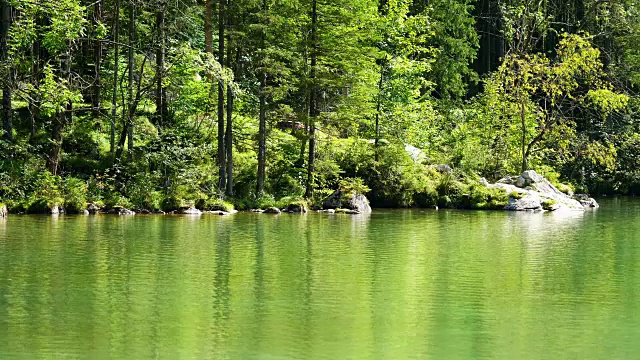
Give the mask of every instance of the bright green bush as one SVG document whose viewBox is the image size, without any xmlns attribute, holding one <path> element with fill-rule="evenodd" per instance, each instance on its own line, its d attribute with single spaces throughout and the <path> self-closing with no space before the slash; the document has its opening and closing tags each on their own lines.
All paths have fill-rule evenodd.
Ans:
<svg viewBox="0 0 640 360">
<path fill-rule="evenodd" d="M 63 180 L 63 185 L 64 207 L 66 212 L 71 213 L 79 213 L 85 210 L 87 205 L 87 200 L 88 186 L 86 181 L 72 177 L 68 177 Z"/>
<path fill-rule="evenodd" d="M 213 197 L 203 202 L 201 206 L 197 206 L 202 210 L 213 211 L 222 211 L 229 212 L 234 210 L 234 205 L 231 203 L 218 198 Z"/>
</svg>

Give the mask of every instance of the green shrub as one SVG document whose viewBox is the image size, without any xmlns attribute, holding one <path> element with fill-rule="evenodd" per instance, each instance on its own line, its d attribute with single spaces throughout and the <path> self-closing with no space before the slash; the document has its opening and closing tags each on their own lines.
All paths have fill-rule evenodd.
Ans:
<svg viewBox="0 0 640 360">
<path fill-rule="evenodd" d="M 524 195 L 525 194 L 520 192 L 514 191 L 513 191 L 509 193 L 508 197 L 510 198 L 517 199 L 521 199 Z"/>
<path fill-rule="evenodd" d="M 212 211 L 222 211 L 229 212 L 234 210 L 234 205 L 229 202 L 222 200 L 224 199 L 213 197 L 205 201 L 201 206 L 199 206 L 201 210 Z"/>
<path fill-rule="evenodd" d="M 545 199 L 541 204 L 544 210 L 552 210 L 554 205 L 558 202 L 557 201 L 552 199 Z"/>
<path fill-rule="evenodd" d="M 86 182 L 80 179 L 69 177 L 64 179 L 63 183 L 64 205 L 65 211 L 69 213 L 78 213 L 84 211 L 87 205 L 87 198 L 88 186 Z"/>
<path fill-rule="evenodd" d="M 558 183 L 554 183 L 556 184 L 553 184 L 558 190 L 567 195 L 572 196 L 574 193 L 574 189 L 572 185 L 570 184 Z"/>
<path fill-rule="evenodd" d="M 473 209 L 496 210 L 504 208 L 508 203 L 509 196 L 502 188 L 489 188 L 477 182 L 472 182 L 467 188 L 468 203 L 464 204 L 465 206 Z"/>
</svg>

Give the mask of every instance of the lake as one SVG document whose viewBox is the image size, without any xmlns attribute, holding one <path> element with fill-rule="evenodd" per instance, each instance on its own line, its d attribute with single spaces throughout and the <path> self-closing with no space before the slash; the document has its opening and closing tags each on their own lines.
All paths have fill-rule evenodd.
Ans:
<svg viewBox="0 0 640 360">
<path fill-rule="evenodd" d="M 613 359 L 638 358 L 640 348 L 640 201 L 632 199 L 603 199 L 599 210 L 582 213 L 526 213 L 426 210 L 379 210 L 368 216 L 316 214 L 298 215 L 237 214 L 229 217 L 203 216 L 12 216 L 0 222 L 0 359 L 503 359 Z"/>
</svg>

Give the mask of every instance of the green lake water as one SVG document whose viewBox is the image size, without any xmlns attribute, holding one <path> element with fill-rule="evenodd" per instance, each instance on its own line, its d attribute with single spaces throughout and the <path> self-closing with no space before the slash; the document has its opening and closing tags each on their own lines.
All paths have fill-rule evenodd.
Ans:
<svg viewBox="0 0 640 360">
<path fill-rule="evenodd" d="M 606 199 L 599 210 L 582 213 L 547 214 L 457 211 L 379 210 L 368 216 L 315 214 L 295 215 L 238 214 L 230 217 L 144 216 L 12 216 L 0 222 L 0 359 L 518 359 L 636 359 L 640 357 L 640 201 L 629 199 Z"/>
</svg>

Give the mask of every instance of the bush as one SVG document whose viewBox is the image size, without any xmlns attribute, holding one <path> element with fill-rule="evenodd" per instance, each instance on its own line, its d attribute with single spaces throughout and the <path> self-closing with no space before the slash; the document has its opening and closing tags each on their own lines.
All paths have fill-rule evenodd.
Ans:
<svg viewBox="0 0 640 360">
<path fill-rule="evenodd" d="M 80 179 L 69 177 L 63 180 L 64 207 L 66 212 L 71 213 L 79 213 L 85 211 L 87 204 L 87 197 L 88 187 L 86 182 Z"/>
<path fill-rule="evenodd" d="M 557 201 L 552 199 L 546 199 L 548 200 L 544 200 L 541 204 L 544 210 L 552 210 L 554 205 L 558 202 Z"/>
<path fill-rule="evenodd" d="M 510 198 L 517 199 L 521 199 L 524 195 L 524 193 L 516 192 L 518 191 L 514 191 L 510 193 L 509 193 L 508 197 Z"/>
<path fill-rule="evenodd" d="M 228 202 L 218 198 L 213 197 L 203 202 L 198 206 L 201 210 L 212 211 L 222 211 L 229 212 L 234 210 L 234 205 Z"/>
</svg>

